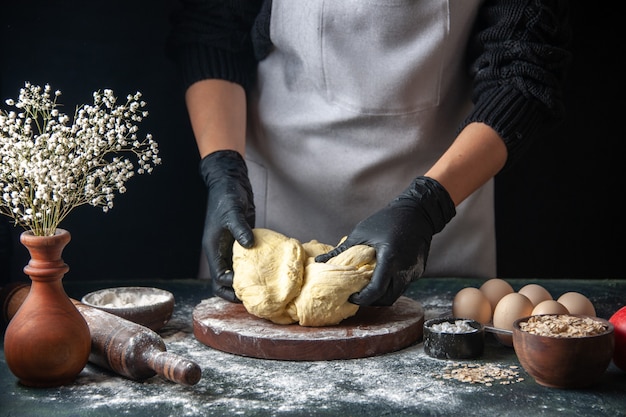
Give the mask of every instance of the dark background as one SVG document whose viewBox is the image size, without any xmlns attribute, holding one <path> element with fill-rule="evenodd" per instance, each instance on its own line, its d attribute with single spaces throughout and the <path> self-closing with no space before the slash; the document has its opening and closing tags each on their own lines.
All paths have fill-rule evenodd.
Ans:
<svg viewBox="0 0 626 417">
<path fill-rule="evenodd" d="M 168 29 L 168 0 L 93 0 L 87 1 L 3 0 L 0 9 L 0 96 L 2 109 L 6 98 L 16 98 L 25 81 L 60 90 L 69 115 L 76 104 L 92 103 L 91 92 L 110 87 L 120 98 L 140 90 L 151 114 L 140 126 L 142 134 L 151 133 L 159 143 L 163 163 L 149 175 L 136 176 L 127 183 L 128 193 L 116 196 L 114 208 L 106 214 L 90 205 L 77 208 L 60 226 L 70 231 L 73 238 L 62 254 L 70 269 L 64 280 L 189 278 L 197 275 L 205 192 L 197 172 L 198 157 L 175 70 L 163 53 Z M 624 84 L 618 60 L 624 49 L 617 36 L 618 15 L 610 3 L 572 2 L 575 33 L 575 55 L 567 92 L 568 116 L 563 125 L 533 145 L 525 159 L 509 171 L 501 174 L 496 181 L 499 278 L 624 278 L 621 238 L 625 229 L 619 202 L 623 195 L 624 163 L 618 148 L 618 128 Z M 0 283 L 27 279 L 22 271 L 30 256 L 19 242 L 20 230 L 0 216 Z"/>
</svg>

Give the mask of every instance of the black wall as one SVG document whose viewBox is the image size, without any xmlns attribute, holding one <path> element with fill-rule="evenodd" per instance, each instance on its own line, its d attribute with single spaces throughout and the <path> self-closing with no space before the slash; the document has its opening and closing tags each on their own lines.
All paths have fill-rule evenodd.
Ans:
<svg viewBox="0 0 626 417">
<path fill-rule="evenodd" d="M 166 1 L 148 0 L 91 0 L 87 1 L 59 0 L 32 0 L 2 1 L 0 46 L 0 95 L 4 109 L 4 99 L 16 97 L 25 80 L 39 84 L 51 83 L 52 88 L 62 90 L 61 100 L 68 108 L 67 113 L 72 115 L 75 104 L 92 103 L 91 92 L 110 87 L 122 100 L 129 93 L 141 91 L 151 113 L 140 125 L 140 133 L 152 133 L 160 148 L 163 162 L 152 174 L 135 176 L 127 184 L 127 193 L 115 196 L 114 208 L 107 213 L 91 206 L 84 206 L 71 213 L 61 226 L 71 232 L 72 240 L 63 252 L 63 257 L 70 268 L 65 280 L 151 278 L 186 278 L 195 276 L 198 264 L 205 193 L 198 175 L 198 156 L 186 113 L 182 93 L 172 65 L 164 56 L 164 44 L 168 29 Z M 11 279 L 23 277 L 22 269 L 30 257 L 19 241 L 21 229 L 11 227 L 13 244 L 11 263 Z"/>
<path fill-rule="evenodd" d="M 151 132 L 160 145 L 163 163 L 152 175 L 137 176 L 129 181 L 127 193 L 116 197 L 114 209 L 105 214 L 90 206 L 80 207 L 61 225 L 72 233 L 72 238 L 63 255 L 70 268 L 65 280 L 165 278 L 169 279 L 194 277 L 197 271 L 205 193 L 197 173 L 198 158 L 174 68 L 164 55 L 163 48 L 168 29 L 167 12 L 170 3 L 166 0 L 93 0 L 80 2 L 69 0 L 3 0 L 0 10 L 0 99 L 14 98 L 25 81 L 43 85 L 47 83 L 63 92 L 62 102 L 72 109 L 75 104 L 91 103 L 91 91 L 110 87 L 121 97 L 138 90 L 143 93 L 151 115 L 140 125 L 143 133 Z M 497 179 L 497 204 L 499 276 L 505 278 L 624 278 L 620 240 L 625 231 L 618 200 L 623 192 L 624 164 L 617 148 L 621 105 L 616 104 L 623 94 L 623 79 L 617 63 L 623 49 L 616 36 L 617 14 L 610 4 L 599 3 L 593 9 L 585 2 L 573 2 L 575 24 L 575 60 L 569 82 L 568 99 L 569 114 L 565 123 L 533 146 L 525 160 Z M 28 261 L 28 254 L 18 241 L 21 229 L 6 225 L 3 217 L 0 224 L 0 240 L 9 237 L 0 247 L 0 283 L 26 279 L 21 269 Z"/>
<path fill-rule="evenodd" d="M 568 84 L 567 96 L 568 116 L 562 125 L 533 146 L 525 160 L 511 172 L 500 175 L 497 179 L 497 215 L 499 262 L 499 274 L 504 277 L 587 278 L 626 278 L 624 255 L 624 211 L 621 204 L 624 194 L 625 166 L 623 152 L 624 131 L 621 126 L 624 116 L 624 70 L 620 63 L 625 48 L 618 37 L 620 21 L 608 3 L 596 3 L 571 1 L 574 26 L 574 60 Z"/>
</svg>

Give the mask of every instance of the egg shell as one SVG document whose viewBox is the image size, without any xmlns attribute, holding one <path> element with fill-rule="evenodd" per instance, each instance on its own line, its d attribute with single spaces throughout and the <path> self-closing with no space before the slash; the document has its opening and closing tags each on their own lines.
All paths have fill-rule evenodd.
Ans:
<svg viewBox="0 0 626 417">
<path fill-rule="evenodd" d="M 544 300 L 536 305 L 533 309 L 531 315 L 550 314 L 569 314 L 569 312 L 565 306 L 555 300 Z"/>
<path fill-rule="evenodd" d="M 540 302 L 548 300 L 553 300 L 553 298 L 549 291 L 543 287 L 537 284 L 528 284 L 519 289 L 518 293 L 525 295 L 533 304 L 533 306 L 537 306 Z"/>
<path fill-rule="evenodd" d="M 477 321 L 483 324 L 489 323 L 491 320 L 491 304 L 487 298 L 478 288 L 470 287 L 466 287 L 459 291 L 454 297 L 452 307 L 454 317 L 469 319 Z"/>
<path fill-rule="evenodd" d="M 568 310 L 570 314 L 575 314 L 586 315 L 594 317 L 596 316 L 596 312 L 592 302 L 588 298 L 582 294 L 577 292 L 566 292 L 557 299 L 557 301 L 565 306 Z"/>
<path fill-rule="evenodd" d="M 494 312 L 493 319 L 493 323 L 494 327 L 507 330 L 512 330 L 514 321 L 523 317 L 530 316 L 534 307 L 529 299 L 525 295 L 515 292 L 513 292 L 504 296 L 498 303 Z M 496 334 L 496 338 L 503 344 L 508 346 L 512 346 L 512 336 L 508 335 Z"/>
<path fill-rule="evenodd" d="M 495 310 L 496 305 L 497 305 L 501 298 L 508 294 L 515 292 L 513 288 L 507 281 L 497 278 L 493 278 L 486 281 L 481 285 L 480 289 L 485 295 L 490 302 L 491 305 L 492 315 Z"/>
</svg>

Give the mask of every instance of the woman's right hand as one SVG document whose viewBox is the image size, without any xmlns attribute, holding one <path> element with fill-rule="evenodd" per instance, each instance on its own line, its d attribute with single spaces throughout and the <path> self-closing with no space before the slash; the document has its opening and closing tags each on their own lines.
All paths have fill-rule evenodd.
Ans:
<svg viewBox="0 0 626 417">
<path fill-rule="evenodd" d="M 232 268 L 232 249 L 235 239 L 242 246 L 246 248 L 252 247 L 254 243 L 254 237 L 252 229 L 255 224 L 255 209 L 252 189 L 248 176 L 247 166 L 241 154 L 232 150 L 221 150 L 212 153 L 203 158 L 200 163 L 200 170 L 208 191 L 208 197 L 203 237 L 203 248 L 207 257 L 214 294 L 229 301 L 238 301 L 232 286 L 234 274 Z"/>
</svg>

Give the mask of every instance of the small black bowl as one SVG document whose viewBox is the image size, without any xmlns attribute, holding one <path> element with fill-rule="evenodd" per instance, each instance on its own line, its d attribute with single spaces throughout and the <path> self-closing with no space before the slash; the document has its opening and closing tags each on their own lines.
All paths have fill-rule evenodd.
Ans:
<svg viewBox="0 0 626 417">
<path fill-rule="evenodd" d="M 451 317 L 430 319 L 424 323 L 424 350 L 429 356 L 441 359 L 469 359 L 478 357 L 482 355 L 484 350 L 484 326 L 479 322 L 475 320 Z M 467 330 L 452 330 L 460 323 L 467 327 Z M 437 329 L 438 325 L 443 325 L 451 329 Z"/>
</svg>

